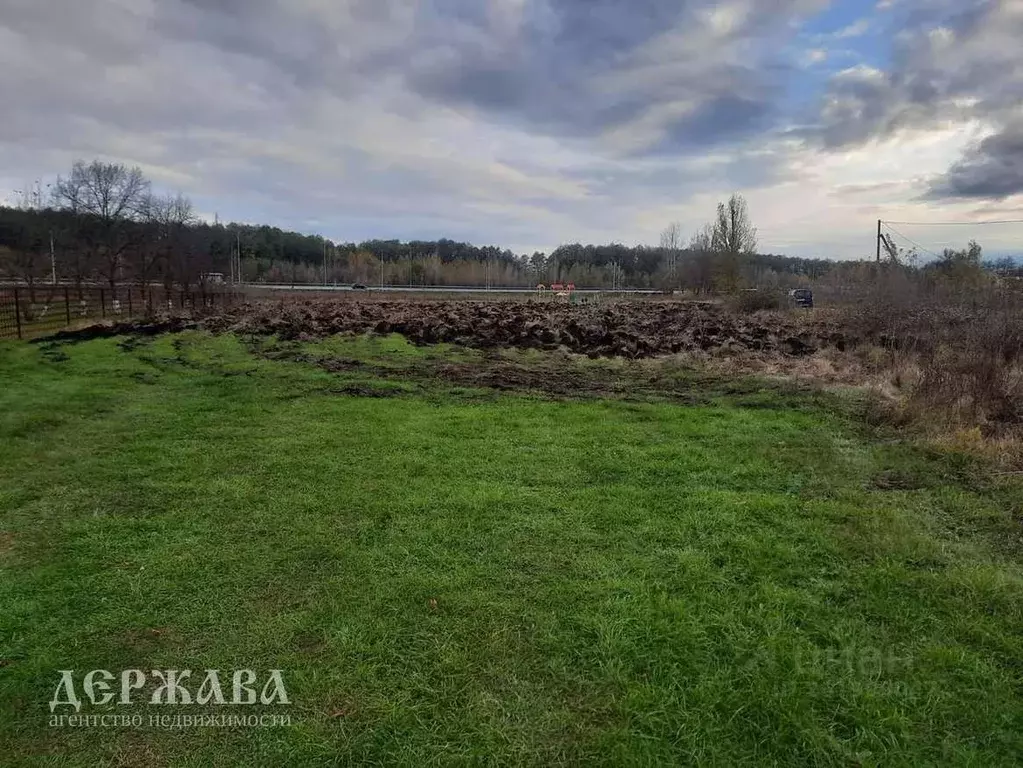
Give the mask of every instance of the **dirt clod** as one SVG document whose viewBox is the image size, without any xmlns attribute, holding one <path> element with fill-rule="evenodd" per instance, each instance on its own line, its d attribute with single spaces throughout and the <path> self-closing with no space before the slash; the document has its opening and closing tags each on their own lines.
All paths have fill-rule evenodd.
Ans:
<svg viewBox="0 0 1023 768">
<path fill-rule="evenodd" d="M 418 345 L 449 343 L 478 348 L 563 349 L 592 357 L 646 358 L 687 351 L 753 350 L 799 357 L 811 355 L 820 347 L 846 345 L 846 336 L 825 326 L 809 331 L 783 312 L 769 317 L 735 314 L 716 304 L 703 302 L 626 302 L 608 305 L 574 305 L 528 302 L 429 301 L 425 300 L 360 302 L 347 300 L 308 301 L 286 304 L 269 302 L 239 306 L 202 322 L 212 331 L 265 335 L 274 334 L 284 340 L 307 339 L 339 333 L 399 333 Z"/>
</svg>

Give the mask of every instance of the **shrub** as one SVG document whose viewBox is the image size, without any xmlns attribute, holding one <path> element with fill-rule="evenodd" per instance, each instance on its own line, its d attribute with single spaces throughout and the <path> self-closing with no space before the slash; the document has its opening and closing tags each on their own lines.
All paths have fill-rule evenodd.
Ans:
<svg viewBox="0 0 1023 768">
<path fill-rule="evenodd" d="M 1023 296 L 990 288 L 958 297 L 946 293 L 932 294 L 913 304 L 898 301 L 882 311 L 871 311 L 863 306 L 848 313 L 846 327 L 855 328 L 862 345 L 858 355 L 865 369 L 881 376 L 880 387 L 898 400 L 898 408 L 889 403 L 874 410 L 872 419 L 895 424 L 913 421 L 946 429 L 978 428 L 988 436 L 1023 435 Z"/>
<path fill-rule="evenodd" d="M 1023 307 L 1004 302 L 1001 306 L 988 306 L 965 322 L 935 323 L 935 342 L 921 357 L 922 376 L 912 395 L 913 399 L 925 405 L 942 409 L 955 421 L 983 425 L 995 430 L 998 425 L 1023 425 Z"/>
</svg>

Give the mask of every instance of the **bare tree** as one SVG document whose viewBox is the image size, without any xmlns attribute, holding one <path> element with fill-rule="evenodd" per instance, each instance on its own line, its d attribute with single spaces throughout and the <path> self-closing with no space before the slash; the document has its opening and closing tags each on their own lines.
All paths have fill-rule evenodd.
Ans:
<svg viewBox="0 0 1023 768">
<path fill-rule="evenodd" d="M 690 251 L 710 253 L 713 249 L 713 237 L 714 231 L 712 225 L 708 224 L 691 237 L 688 247 Z"/>
<path fill-rule="evenodd" d="M 166 267 L 169 256 L 167 248 L 165 223 L 167 218 L 167 198 L 149 194 L 146 199 L 142 209 L 140 226 L 142 230 L 142 236 L 138 238 L 131 250 L 131 268 L 144 300 L 149 289 L 150 283 L 159 275 L 163 275 L 167 280 L 167 271 Z"/>
<path fill-rule="evenodd" d="M 755 255 L 757 247 L 757 231 L 750 218 L 746 201 L 741 194 L 733 194 L 726 203 L 719 203 L 712 234 L 712 249 L 718 256 L 718 272 L 717 276 L 718 288 L 725 291 L 735 291 L 739 286 L 741 271 L 741 263 L 744 257 Z"/>
<path fill-rule="evenodd" d="M 203 265 L 199 263 L 189 229 L 197 220 L 191 201 L 186 197 L 179 194 L 163 199 L 161 207 L 161 237 L 166 255 L 166 273 L 169 280 L 175 281 L 185 290 L 199 281 L 203 270 Z"/>
<path fill-rule="evenodd" d="M 682 269 L 682 275 L 683 283 L 697 294 L 707 292 L 711 289 L 713 282 L 713 225 L 707 224 L 690 238 L 687 248 L 688 254 Z"/>
<path fill-rule="evenodd" d="M 678 283 L 678 265 L 679 255 L 683 246 L 683 237 L 681 225 L 674 221 L 661 233 L 660 246 L 665 255 L 666 283 L 665 287 L 674 289 Z"/>
<path fill-rule="evenodd" d="M 78 221 L 79 237 L 85 244 L 98 272 L 116 294 L 117 283 L 123 279 L 124 255 L 139 234 L 139 228 L 133 225 L 147 212 L 150 185 L 138 167 L 129 168 L 123 164 L 105 163 L 97 160 L 87 165 L 84 161 L 76 161 L 68 178 L 58 177 L 53 194 L 54 202 L 60 207 L 75 214 Z"/>
</svg>

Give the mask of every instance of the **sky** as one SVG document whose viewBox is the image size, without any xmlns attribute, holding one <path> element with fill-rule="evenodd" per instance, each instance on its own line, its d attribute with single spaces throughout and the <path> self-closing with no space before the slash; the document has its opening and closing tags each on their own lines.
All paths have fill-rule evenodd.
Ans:
<svg viewBox="0 0 1023 768">
<path fill-rule="evenodd" d="M 842 259 L 873 256 L 877 218 L 894 222 L 898 236 L 933 251 L 974 237 L 994 251 L 1023 252 L 1023 224 L 988 226 L 921 226 L 925 222 L 1023 220 L 1023 0 L 314 0 L 0 0 L 0 87 L 6 105 L 0 123 L 0 201 L 39 178 L 44 185 L 78 159 L 114 161 L 141 167 L 158 190 L 188 195 L 204 218 L 269 224 L 341 240 L 449 238 L 531 253 L 569 242 L 655 244 L 669 222 L 695 233 L 732 191 L 746 196 L 763 252 Z"/>
</svg>

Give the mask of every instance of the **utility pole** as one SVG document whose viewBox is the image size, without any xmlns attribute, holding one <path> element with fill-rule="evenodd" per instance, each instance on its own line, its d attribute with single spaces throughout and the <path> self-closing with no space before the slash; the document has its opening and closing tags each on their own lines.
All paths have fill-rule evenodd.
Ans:
<svg viewBox="0 0 1023 768">
<path fill-rule="evenodd" d="M 879 265 L 881 258 L 882 232 L 882 221 L 879 219 L 877 223 L 877 231 L 876 254 L 876 261 Z"/>
<path fill-rule="evenodd" d="M 327 284 L 327 252 L 326 238 L 323 239 L 323 283 L 325 287 Z"/>
<path fill-rule="evenodd" d="M 55 254 L 53 233 L 50 229 L 50 245 L 51 267 L 51 285 L 57 285 L 55 263 Z"/>
</svg>

